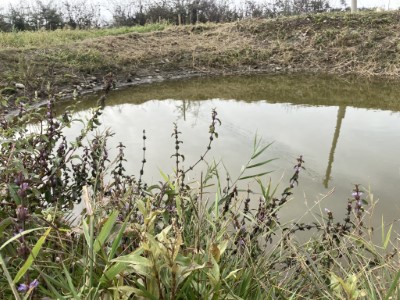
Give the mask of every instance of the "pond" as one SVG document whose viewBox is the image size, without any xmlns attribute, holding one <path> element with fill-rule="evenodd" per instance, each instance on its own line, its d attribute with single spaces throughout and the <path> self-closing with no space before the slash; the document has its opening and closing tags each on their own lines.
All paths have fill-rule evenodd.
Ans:
<svg viewBox="0 0 400 300">
<path fill-rule="evenodd" d="M 102 118 L 102 128 L 110 128 L 115 134 L 108 147 L 113 150 L 120 141 L 126 146 L 127 173 L 139 175 L 142 157 L 142 130 L 146 129 L 146 161 L 144 180 L 150 184 L 157 183 L 161 178 L 160 171 L 173 175 L 174 159 L 170 157 L 174 153 L 173 124 L 177 122 L 183 143 L 180 148 L 185 156 L 184 166 L 189 166 L 201 156 L 208 143 L 208 129 L 212 109 L 216 108 L 223 125 L 216 128 L 219 135 L 206 159 L 209 164 L 214 160 L 223 163 L 229 171 L 231 179 L 236 177 L 251 155 L 255 134 L 267 144 L 273 142 L 259 160 L 278 158 L 256 172 L 274 171 L 264 177 L 264 183 L 271 179 L 273 186 L 279 184 L 278 191 L 282 191 L 293 173 L 293 166 L 298 156 L 303 154 L 306 169 L 300 176 L 300 182 L 292 199 L 281 213 L 285 222 L 299 219 L 310 220 L 309 210 L 322 215 L 325 208 L 329 208 L 339 220 L 343 219 L 347 202 L 355 184 L 361 184 L 376 204 L 372 218 L 366 217 L 378 230 L 383 216 L 386 224 L 399 219 L 400 205 L 398 189 L 400 182 L 400 88 L 393 83 L 380 81 L 372 82 L 362 79 L 337 78 L 308 75 L 299 76 L 279 75 L 259 75 L 212 78 L 201 78 L 167 82 L 135 87 L 113 92 L 108 97 Z M 88 113 L 89 108 L 96 105 L 96 98 L 84 99 L 78 106 L 78 115 L 85 117 Z M 198 179 L 207 166 L 204 164 L 191 173 L 191 179 Z M 77 136 L 79 128 L 70 128 L 67 133 L 70 137 Z M 242 182 L 239 187 L 247 190 L 247 183 Z M 252 190 L 256 191 L 255 184 L 251 182 Z M 225 180 L 225 170 L 220 177 Z M 213 199 L 214 195 L 210 193 L 208 198 Z M 396 221 L 395 228 L 400 229 Z"/>
</svg>

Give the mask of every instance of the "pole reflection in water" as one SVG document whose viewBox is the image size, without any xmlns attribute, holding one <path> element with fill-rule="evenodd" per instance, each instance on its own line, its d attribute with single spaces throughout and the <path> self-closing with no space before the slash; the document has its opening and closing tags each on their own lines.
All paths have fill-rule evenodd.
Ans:
<svg viewBox="0 0 400 300">
<path fill-rule="evenodd" d="M 325 178 L 323 182 L 325 188 L 328 188 L 328 184 L 331 178 L 332 165 L 333 165 L 334 160 L 334 156 L 340 133 L 342 122 L 345 116 L 346 110 L 346 106 L 339 106 L 337 117 L 337 121 L 331 147 L 328 160 L 328 165 L 326 171 Z"/>
</svg>

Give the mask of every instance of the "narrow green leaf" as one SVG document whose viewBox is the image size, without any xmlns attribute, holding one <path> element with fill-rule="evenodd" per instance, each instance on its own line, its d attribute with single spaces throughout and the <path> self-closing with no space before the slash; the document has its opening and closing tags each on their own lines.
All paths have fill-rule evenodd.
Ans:
<svg viewBox="0 0 400 300">
<path fill-rule="evenodd" d="M 257 174 L 250 175 L 238 178 L 240 179 L 238 180 L 243 180 L 252 178 L 259 177 L 266 175 L 272 172 L 273 171 L 267 171 L 269 172 L 265 172 Z"/>
<path fill-rule="evenodd" d="M 56 280 L 52 277 L 42 272 L 40 272 L 42 276 L 42 277 L 46 283 L 47 287 L 51 290 L 51 293 L 53 293 L 53 298 L 55 295 L 56 299 L 65 300 L 65 297 L 64 297 L 59 293 L 57 289 L 53 284 L 53 282 L 57 283 L 59 284 L 60 282 Z M 53 276 L 55 275 L 53 274 L 52 274 Z M 59 289 L 61 289 L 60 286 Z"/>
<path fill-rule="evenodd" d="M 253 145 L 253 149 L 256 149 L 257 147 L 257 139 L 258 141 L 257 136 L 257 131 L 254 137 Z"/>
<path fill-rule="evenodd" d="M 34 260 L 37 256 L 43 245 L 52 228 L 50 226 L 46 231 L 39 239 L 33 248 L 29 256 L 22 267 L 21 268 L 18 272 L 13 281 L 15 283 L 19 282 L 19 281 L 25 274 L 32 264 Z"/>
<path fill-rule="evenodd" d="M 2 236 L 4 231 L 9 225 L 13 224 L 13 221 L 11 217 L 7 218 L 0 222 L 0 239 Z"/>
<path fill-rule="evenodd" d="M 126 263 L 117 263 L 113 265 L 106 271 L 104 272 L 100 280 L 100 284 L 107 283 L 105 282 L 110 281 L 114 279 L 116 275 L 117 275 L 127 268 L 127 266 L 130 264 Z"/>
<path fill-rule="evenodd" d="M 398 288 L 398 284 L 400 277 L 400 271 L 398 271 L 398 272 L 390 287 L 388 292 L 385 297 L 384 300 L 388 300 L 392 297 L 391 296 L 395 290 L 396 289 Z"/>
<path fill-rule="evenodd" d="M 117 287 L 112 287 L 108 289 L 111 290 L 118 292 L 117 293 L 116 295 L 120 295 L 122 293 L 124 294 L 123 298 L 119 298 L 118 296 L 118 299 L 130 299 L 131 294 L 135 293 L 138 290 L 134 288 L 129 286 L 115 286 Z"/>
<path fill-rule="evenodd" d="M 64 262 L 62 265 L 63 265 L 64 273 L 67 279 L 68 284 L 70 291 L 73 295 L 75 300 L 79 300 L 80 298 L 74 285 L 73 286 L 73 282 L 71 276 L 69 272 L 65 266 Z"/>
<path fill-rule="evenodd" d="M 151 266 L 152 264 L 150 260 L 146 258 L 141 256 L 142 252 L 143 254 L 143 249 L 138 249 L 131 254 L 123 256 L 121 256 L 112 260 L 111 262 L 124 263 L 132 264 L 136 265 Z"/>
<path fill-rule="evenodd" d="M 260 149 L 256 149 L 254 154 L 252 155 L 251 159 L 254 159 L 263 153 L 266 149 L 270 147 L 273 143 L 271 143 L 265 146 Z"/>
<path fill-rule="evenodd" d="M 269 163 L 277 159 L 275 158 L 273 159 L 271 159 L 258 163 L 247 166 L 247 169 L 258 167 Z"/>
<path fill-rule="evenodd" d="M 16 235 L 12 238 L 8 240 L 4 243 L 2 245 L 0 248 L 0 250 L 1 250 L 7 246 L 10 243 L 16 240 L 17 240 L 23 236 L 32 232 L 44 229 L 46 229 L 49 227 L 41 227 L 39 228 L 35 228 L 27 230 L 24 231 Z"/>
<path fill-rule="evenodd" d="M 140 297 L 141 298 L 153 300 L 157 300 L 161 297 L 157 297 L 155 296 L 150 292 L 148 291 L 146 287 L 137 282 L 136 284 L 139 286 L 139 289 L 136 288 L 132 288 L 133 291 L 138 298 Z"/>
<path fill-rule="evenodd" d="M 103 226 L 99 234 L 94 243 L 94 253 L 97 253 L 104 244 L 108 237 L 118 217 L 119 212 L 116 210 L 114 210 L 109 217 Z"/>
<path fill-rule="evenodd" d="M 108 258 L 109 261 L 113 258 L 119 245 L 125 231 L 127 224 L 130 219 L 131 215 L 131 213 L 129 213 L 121 227 L 116 237 L 113 242 Z"/>
<path fill-rule="evenodd" d="M 391 233 L 393 225 L 392 223 L 386 235 L 386 237 L 383 245 L 384 249 L 386 249 L 389 242 L 390 241 Z"/>
<path fill-rule="evenodd" d="M 10 194 L 14 201 L 16 205 L 21 205 L 21 200 L 20 198 L 13 187 L 10 184 L 9 186 L 9 190 Z"/>
<path fill-rule="evenodd" d="M 2 256 L 1 257 L 1 252 L 0 254 L 0 265 L 2 266 L 3 272 L 13 293 L 16 300 L 20 300 L 21 299 L 18 292 L 14 282 L 12 280 L 11 276 L 8 271 L 7 266 L 6 266 Z"/>
<path fill-rule="evenodd" d="M 168 175 L 166 175 L 163 171 L 159 169 L 159 171 L 162 177 L 166 183 L 168 183 L 170 188 L 173 189 L 174 187 L 172 183 L 171 183 L 169 178 Z"/>
</svg>

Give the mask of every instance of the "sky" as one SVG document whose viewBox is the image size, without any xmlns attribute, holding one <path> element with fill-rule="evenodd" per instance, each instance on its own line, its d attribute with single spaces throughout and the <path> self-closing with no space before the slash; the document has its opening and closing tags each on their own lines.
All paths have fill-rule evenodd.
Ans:
<svg viewBox="0 0 400 300">
<path fill-rule="evenodd" d="M 396 9 L 400 7 L 400 0 L 358 0 L 358 7 L 378 7 L 388 9 Z M 9 6 L 9 4 L 17 4 L 21 3 L 21 0 L 0 0 L 0 9 L 5 8 Z M 100 4 L 105 7 L 110 7 L 110 3 L 115 1 L 105 0 L 88 0 L 88 2 Z M 336 7 L 341 7 L 340 0 L 330 0 L 331 6 Z M 53 3 L 56 4 L 59 2 L 62 2 L 62 0 L 52 0 Z M 352 0 L 345 0 L 349 7 Z M 52 1 L 50 0 L 41 0 L 45 3 Z M 124 1 L 119 0 L 114 2 L 124 2 Z M 29 2 L 30 1 L 24 0 L 23 3 Z M 126 0 L 127 2 L 133 0 Z M 266 2 L 269 0 L 264 0 Z M 239 2 L 243 2 L 241 1 L 239 0 Z"/>
</svg>

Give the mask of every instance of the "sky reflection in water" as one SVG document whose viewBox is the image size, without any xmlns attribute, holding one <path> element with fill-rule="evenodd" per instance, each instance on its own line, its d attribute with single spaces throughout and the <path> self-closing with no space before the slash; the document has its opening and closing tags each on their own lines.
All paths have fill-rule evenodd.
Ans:
<svg viewBox="0 0 400 300">
<path fill-rule="evenodd" d="M 186 84 L 191 87 L 188 91 L 190 101 L 185 100 L 185 83 L 173 83 L 181 96 L 179 100 L 166 99 L 160 95 L 159 100 L 150 100 L 154 92 L 154 87 L 148 87 L 150 99 L 142 98 L 145 93 L 143 89 L 122 91 L 124 103 L 116 92 L 111 98 L 102 115 L 103 128 L 111 128 L 115 135 L 108 147 L 114 149 L 121 140 L 127 147 L 127 172 L 138 175 L 140 167 L 142 142 L 141 137 L 143 128 L 147 133 L 147 163 L 145 169 L 145 179 L 150 183 L 156 183 L 161 177 L 158 170 L 172 174 L 174 162 L 170 157 L 174 152 L 174 141 L 171 137 L 174 122 L 177 122 L 184 142 L 181 147 L 186 159 L 184 165 L 188 166 L 199 158 L 208 143 L 208 127 L 212 108 L 216 108 L 223 125 L 217 129 L 219 135 L 207 160 L 224 161 L 233 179 L 239 172 L 241 167 L 251 155 L 253 140 L 256 133 L 267 143 L 274 142 L 261 159 L 279 158 L 261 171 L 274 170 L 265 180 L 271 178 L 274 185 L 279 183 L 283 189 L 293 172 L 293 166 L 298 155 L 303 154 L 307 170 L 302 172 L 299 185 L 292 200 L 282 212 L 284 221 L 296 219 L 304 215 L 307 210 L 315 205 L 315 201 L 324 198 L 313 210 L 318 212 L 326 207 L 333 211 L 338 218 L 344 215 L 347 200 L 351 195 L 353 184 L 360 184 L 373 192 L 375 200 L 380 200 L 376 208 L 373 222 L 376 226 L 380 225 L 381 215 L 387 221 L 399 218 L 400 206 L 397 189 L 400 179 L 400 114 L 389 110 L 378 110 L 376 106 L 381 102 L 385 109 L 393 107 L 393 96 L 386 96 L 390 103 L 376 99 L 373 109 L 349 106 L 347 101 L 354 103 L 363 103 L 364 98 L 358 94 L 358 99 L 341 101 L 335 106 L 328 90 L 321 97 L 317 107 L 306 101 L 302 102 L 299 96 L 296 104 L 285 103 L 285 95 L 290 95 L 290 90 L 282 89 L 283 98 L 279 100 L 279 90 L 272 91 L 273 95 L 264 92 L 246 101 L 222 99 L 220 89 L 217 94 L 220 98 L 215 99 L 206 93 L 212 93 L 212 89 L 204 93 L 204 81 L 197 91 L 199 101 L 194 101 L 196 94 L 193 90 L 193 84 L 189 80 Z M 162 96 L 164 88 L 168 97 L 170 87 L 164 85 L 155 86 Z M 205 168 L 198 168 L 192 174 L 192 178 L 199 178 L 201 172 Z M 301 87 L 294 87 L 297 94 L 310 95 L 308 90 L 301 91 Z M 78 128 L 68 130 L 68 136 L 75 136 Z M 241 80 L 235 79 L 239 82 L 234 86 L 239 90 Z M 233 87 L 225 94 L 232 96 Z M 329 106 L 322 106 L 325 97 Z M 262 82 L 262 78 L 257 77 L 255 81 Z M 348 87 L 344 86 L 345 92 L 349 93 Z M 80 115 L 88 114 L 83 111 Z M 303 220 L 310 220 L 309 216 Z M 333 89 L 338 87 L 332 84 Z"/>
</svg>

